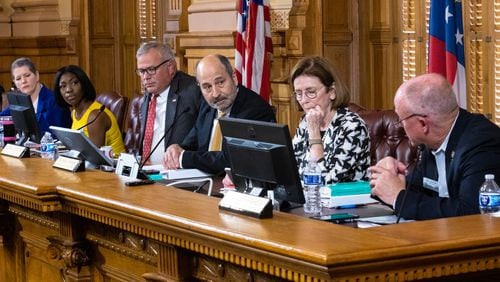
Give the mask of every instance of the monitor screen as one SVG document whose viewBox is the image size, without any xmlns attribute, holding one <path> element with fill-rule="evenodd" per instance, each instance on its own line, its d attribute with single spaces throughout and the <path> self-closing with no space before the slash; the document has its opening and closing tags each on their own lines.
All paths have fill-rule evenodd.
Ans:
<svg viewBox="0 0 500 282">
<path fill-rule="evenodd" d="M 28 139 L 33 142 L 40 143 L 42 136 L 36 117 L 36 116 L 30 95 L 18 92 L 8 92 L 7 96 L 9 104 L 9 107 L 16 130 L 20 133 L 20 138 L 17 143 L 22 146 Z"/>
<path fill-rule="evenodd" d="M 91 164 L 87 165 L 89 166 L 96 167 L 100 165 L 104 165 L 113 166 L 113 161 L 109 158 L 98 148 L 95 145 L 82 131 L 65 128 L 54 126 L 49 126 L 50 130 L 54 133 L 58 140 L 62 142 L 67 148 L 73 151 L 79 152 L 80 158 Z"/>
<path fill-rule="evenodd" d="M 232 118 L 223 118 L 219 120 L 222 133 L 225 140 L 224 149 L 230 162 L 233 181 L 239 191 L 248 190 L 249 185 L 261 187 L 265 190 L 274 190 L 275 199 L 282 202 L 282 209 L 288 209 L 287 204 L 302 204 L 305 202 L 302 187 L 294 154 L 288 126 L 274 123 Z"/>
</svg>

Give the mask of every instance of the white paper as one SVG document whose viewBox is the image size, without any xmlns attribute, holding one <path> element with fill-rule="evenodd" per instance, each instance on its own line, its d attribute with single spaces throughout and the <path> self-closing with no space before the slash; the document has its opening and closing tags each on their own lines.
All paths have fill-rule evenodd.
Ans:
<svg viewBox="0 0 500 282">
<path fill-rule="evenodd" d="M 177 169 L 173 170 L 163 170 L 159 172 L 163 175 L 163 179 L 171 180 L 184 179 L 198 178 L 211 177 L 212 175 L 210 174 L 197 169 Z"/>
<path fill-rule="evenodd" d="M 373 223 L 381 225 L 395 224 L 397 221 L 397 216 L 395 215 L 388 215 L 384 216 L 378 216 L 374 217 L 360 218 L 356 221 Z M 406 220 L 402 218 L 400 219 L 400 223 L 405 222 L 410 222 L 415 220 Z"/>
</svg>

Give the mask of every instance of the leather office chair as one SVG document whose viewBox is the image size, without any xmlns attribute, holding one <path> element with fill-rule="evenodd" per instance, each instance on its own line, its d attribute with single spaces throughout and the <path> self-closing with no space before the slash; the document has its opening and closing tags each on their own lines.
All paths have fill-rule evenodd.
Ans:
<svg viewBox="0 0 500 282">
<path fill-rule="evenodd" d="M 123 133 L 125 117 L 128 104 L 128 98 L 117 93 L 113 91 L 109 91 L 107 92 L 103 92 L 98 95 L 96 99 L 97 101 L 108 108 L 114 115 L 117 121 L 119 128 Z"/>
<path fill-rule="evenodd" d="M 398 117 L 394 110 L 368 110 L 356 104 L 352 103 L 348 106 L 350 110 L 357 113 L 366 123 L 369 130 L 371 145 L 370 152 L 372 165 L 376 164 L 378 161 L 387 156 L 391 156 L 407 164 L 414 162 L 416 155 L 416 148 L 411 145 L 407 136 L 403 128 L 394 126 L 394 123 L 398 121 Z"/>
<path fill-rule="evenodd" d="M 139 150 L 140 146 L 139 141 L 141 128 L 140 117 L 140 109 L 144 99 L 144 95 L 140 94 L 136 94 L 131 100 L 128 108 L 127 117 L 127 123 L 124 129 L 124 144 L 127 152 L 133 154 L 139 154 Z"/>
</svg>

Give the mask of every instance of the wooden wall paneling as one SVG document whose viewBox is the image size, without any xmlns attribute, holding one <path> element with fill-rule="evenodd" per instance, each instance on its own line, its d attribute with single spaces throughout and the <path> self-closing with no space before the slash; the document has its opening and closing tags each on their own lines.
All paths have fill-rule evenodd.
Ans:
<svg viewBox="0 0 500 282">
<path fill-rule="evenodd" d="M 68 36 L 47 36 L 35 38 L 10 38 L 0 39 L 0 82 L 7 90 L 10 89 L 12 82 L 10 72 L 11 63 L 17 58 L 22 57 L 30 57 L 35 64 L 40 74 L 40 81 L 52 89 L 55 72 L 60 66 L 71 63 L 78 64 L 79 59 L 78 50 L 73 39 L 78 34 L 72 34 Z"/>
<path fill-rule="evenodd" d="M 465 44 L 468 105 L 468 109 L 474 112 L 483 113 L 500 127 L 500 36 L 500 2 L 490 0 L 484 1 L 472 0 L 463 2 Z"/>
<path fill-rule="evenodd" d="M 16 242 L 16 254 L 15 256 L 17 277 L 23 279 L 17 281 L 38 281 L 51 282 L 61 281 L 60 269 L 57 261 L 48 260 L 46 251 L 49 244 L 47 237 L 57 235 L 58 233 L 58 226 L 57 221 L 52 215 L 38 214 L 32 210 L 18 205 L 12 204 L 10 208 L 10 212 L 16 215 L 17 226 L 16 231 L 17 235 L 22 241 Z"/>
<path fill-rule="evenodd" d="M 89 60 L 90 58 L 89 74 L 98 93 L 105 91 L 115 91 L 131 99 L 135 93 L 140 93 L 141 89 L 139 78 L 135 74 L 136 63 L 135 54 L 140 41 L 139 39 L 138 16 L 137 12 L 138 8 L 138 4 L 133 0 L 115 1 L 93 0 L 89 0 L 88 4 L 89 22 L 89 43 L 90 49 Z"/>
<path fill-rule="evenodd" d="M 161 40 L 163 36 L 163 24 L 160 23 L 159 16 L 164 16 L 164 11 L 158 9 L 163 7 L 163 0 L 137 0 L 137 13 L 139 33 L 139 37 L 141 42 L 153 40 Z"/>
<path fill-rule="evenodd" d="M 364 107 L 371 108 L 374 98 L 372 94 L 373 74 L 371 55 L 371 50 L 369 40 L 369 27 L 371 8 L 370 10 L 371 4 L 367 1 L 358 1 L 358 8 L 359 46 L 359 53 L 357 54 L 359 58 L 359 73 L 364 75 L 358 79 L 360 83 L 358 89 L 359 93 L 358 96 L 360 105 Z"/>
<path fill-rule="evenodd" d="M 373 80 L 372 84 L 370 104 L 370 108 L 393 108 L 394 85 L 393 79 L 399 70 L 398 66 L 394 64 L 398 62 L 393 57 L 395 45 L 393 44 L 393 40 L 395 33 L 392 20 L 393 1 L 383 0 L 370 1 L 370 7 L 369 38 L 371 60 Z"/>
<path fill-rule="evenodd" d="M 494 58 L 493 62 L 494 68 L 491 73 L 494 77 L 494 80 L 492 80 L 492 88 L 494 88 L 490 90 L 491 96 L 490 94 L 491 100 L 490 102 L 491 106 L 491 111 L 492 115 L 491 118 L 493 122 L 500 126 L 500 34 L 498 25 L 500 21 L 500 16 L 498 13 L 500 7 L 494 7 L 498 10 L 495 11 L 495 21 L 494 38 L 493 42 L 494 46 L 493 50 Z M 500 3 L 495 2 L 496 6 L 500 5 Z"/>
<path fill-rule="evenodd" d="M 8 202 L 2 200 L 0 203 L 0 223 L 1 221 L 0 230 L 0 269 L 5 270 L 11 270 L 9 271 L 0 271 L 0 281 L 16 281 L 16 270 L 15 272 L 16 267 L 13 258 L 15 257 L 14 234 L 16 225 L 14 216 L 8 212 Z"/>
<path fill-rule="evenodd" d="M 396 90 L 402 82 L 416 76 L 427 72 L 427 52 L 428 32 L 429 0 L 422 1 L 416 0 L 400 0 L 394 9 L 398 15 L 398 18 L 394 20 L 394 28 L 399 29 L 398 36 L 395 40 L 399 43 L 400 47 L 395 54 L 396 58 L 402 60 L 397 64 L 401 71 L 396 73 L 398 85 L 394 85 Z"/>
<path fill-rule="evenodd" d="M 112 0 L 108 1 L 98 0 L 91 0 L 89 3 L 89 25 L 90 55 L 90 68 L 88 72 L 97 92 L 113 90 L 121 93 L 120 65 L 119 26 L 120 22 L 119 1 Z"/>
<path fill-rule="evenodd" d="M 489 31 L 489 35 L 485 39 L 486 43 L 487 41 L 488 56 L 486 60 L 488 65 L 487 72 L 490 76 L 488 80 L 490 83 L 487 90 L 487 101 L 488 107 L 484 113 L 495 123 L 500 126 L 500 5 L 499 1 L 489 1 L 487 11 L 491 11 L 490 12 L 485 19 L 487 22 L 486 26 Z"/>
<path fill-rule="evenodd" d="M 121 82 L 122 82 L 120 94 L 129 97 L 130 101 L 136 93 L 141 93 L 141 86 L 139 77 L 135 74 L 136 64 L 136 56 L 135 58 L 136 51 L 139 46 L 139 32 L 137 28 L 138 18 L 136 10 L 137 10 L 137 4 L 135 0 L 128 0 L 126 1 L 120 1 L 120 14 L 124 16 L 121 17 L 120 32 L 120 44 L 121 48 L 120 59 L 121 64 L 120 67 Z"/>
<path fill-rule="evenodd" d="M 323 6 L 320 10 L 324 11 L 322 16 L 323 44 L 323 56 L 329 59 L 337 69 L 343 81 L 349 89 L 351 94 L 351 101 L 359 103 L 359 86 L 361 77 L 359 71 L 359 42 L 358 19 L 358 1 L 343 0 L 341 1 L 323 1 Z"/>
<path fill-rule="evenodd" d="M 485 89 L 488 89 L 488 80 L 487 68 L 485 60 L 487 57 L 487 43 L 485 39 L 488 38 L 488 33 L 485 19 L 487 7 L 483 1 L 469 1 L 463 6 L 464 16 L 464 31 L 466 40 L 465 44 L 466 64 L 466 72 L 468 76 L 467 83 L 468 101 L 468 109 L 474 112 L 484 112 L 487 106 L 487 102 L 484 98 Z M 492 40 L 490 36 L 488 41 Z"/>
</svg>

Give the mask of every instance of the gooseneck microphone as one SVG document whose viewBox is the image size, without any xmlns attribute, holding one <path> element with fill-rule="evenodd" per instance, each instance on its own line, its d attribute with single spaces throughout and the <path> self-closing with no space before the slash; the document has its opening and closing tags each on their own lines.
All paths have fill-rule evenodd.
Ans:
<svg viewBox="0 0 500 282">
<path fill-rule="evenodd" d="M 101 108 L 100 106 L 99 111 L 95 117 L 89 122 L 78 128 L 77 130 L 80 130 L 88 126 L 96 121 L 99 116 L 105 109 L 106 108 L 105 105 L 101 105 Z"/>
<path fill-rule="evenodd" d="M 163 135 L 160 139 L 151 150 L 147 156 L 142 162 L 138 162 L 139 164 L 139 174 L 137 178 L 142 179 L 147 179 L 147 177 L 143 172 L 142 174 L 142 169 L 143 167 L 151 157 L 153 153 L 158 147 L 166 137 L 166 136 L 172 129 L 175 123 L 175 120 L 165 131 Z M 175 118 L 176 120 L 186 113 L 189 112 L 190 108 L 188 108 L 190 107 L 186 108 Z"/>
<path fill-rule="evenodd" d="M 405 187 L 405 191 L 397 217 L 396 223 L 397 225 L 400 221 L 402 215 L 402 211 L 405 205 L 406 200 L 408 192 L 411 186 L 411 184 L 414 180 L 415 175 L 415 171 L 422 158 L 422 152 L 424 148 L 424 144 L 421 144 L 417 146 L 417 156 L 415 165 L 413 169 L 412 174 L 410 178 L 406 183 Z"/>
</svg>

